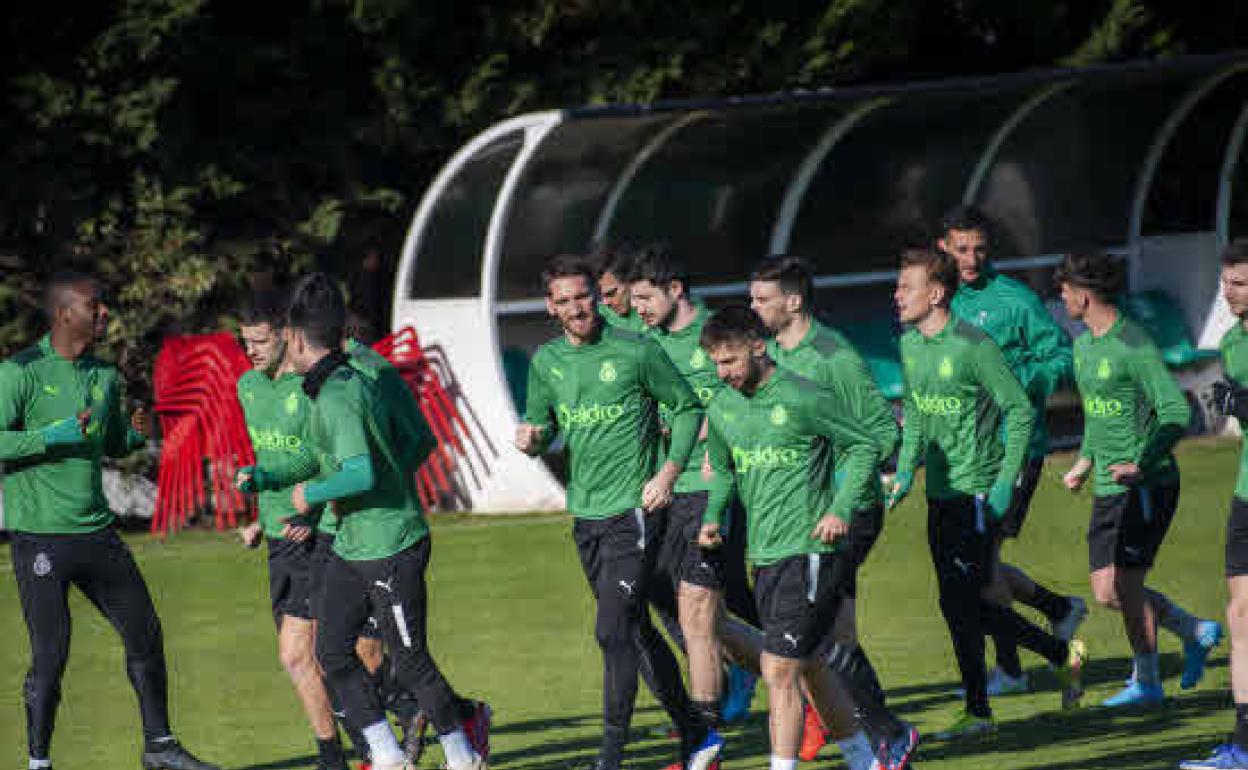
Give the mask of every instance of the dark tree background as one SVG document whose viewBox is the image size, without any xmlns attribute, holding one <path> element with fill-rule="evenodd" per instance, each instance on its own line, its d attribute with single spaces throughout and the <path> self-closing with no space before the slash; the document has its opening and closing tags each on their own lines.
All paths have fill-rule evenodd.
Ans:
<svg viewBox="0 0 1248 770">
<path fill-rule="evenodd" d="M 681 3 L 652 0 L 424 0 L 271 0 L 251 3 L 202 0 L 104 0 L 90 4 L 13 3 L 0 36 L 0 76 L 4 82 L 0 145 L 0 356 L 28 343 L 39 332 L 38 285 L 57 268 L 92 268 L 106 277 L 114 294 L 110 345 L 140 380 L 161 331 L 215 329 L 251 281 L 289 276 L 318 264 L 349 282 L 370 250 L 391 271 L 407 221 L 428 179 L 451 152 L 475 132 L 514 113 L 566 105 L 779 91 L 866 81 L 877 82 L 1226 50 L 1244 43 L 1235 35 L 1248 28 L 1248 4 L 1238 0 L 767 0 L 687 0 Z"/>
</svg>

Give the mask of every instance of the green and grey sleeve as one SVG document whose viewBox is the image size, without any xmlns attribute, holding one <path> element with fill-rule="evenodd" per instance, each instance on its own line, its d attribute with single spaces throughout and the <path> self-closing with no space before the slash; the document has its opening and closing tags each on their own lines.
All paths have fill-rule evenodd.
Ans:
<svg viewBox="0 0 1248 770">
<path fill-rule="evenodd" d="M 1028 345 L 1029 356 L 1027 364 L 1028 374 L 1027 391 L 1035 395 L 1037 400 L 1045 398 L 1072 376 L 1072 364 L 1073 358 L 1070 339 L 1066 333 L 1054 320 L 1038 297 L 1030 293 L 1022 305 L 1025 312 L 1024 331 Z"/>
<path fill-rule="evenodd" d="M 554 419 L 554 412 L 556 404 L 554 394 L 542 374 L 536 358 L 531 363 L 528 376 L 527 396 L 523 421 L 528 424 L 542 428 L 539 452 L 544 452 L 554 439 L 557 424 Z"/>
<path fill-rule="evenodd" d="M 0 363 L 0 461 L 20 460 L 44 454 L 47 450 L 42 432 L 38 430 L 16 430 L 22 413 L 22 405 L 28 396 L 22 368 L 12 363 Z"/>
<path fill-rule="evenodd" d="M 735 478 L 731 463 L 731 452 L 727 443 L 715 428 L 713 423 L 708 421 L 707 447 L 708 457 L 714 474 L 711 481 L 707 505 L 702 522 L 709 524 L 721 524 L 723 513 L 732 496 L 735 483 Z"/>
<path fill-rule="evenodd" d="M 816 434 L 830 439 L 838 452 L 845 458 L 842 478 L 838 484 L 828 512 L 847 523 L 852 519 L 854 502 L 869 494 L 880 459 L 877 442 L 868 434 L 866 426 L 859 422 L 850 403 L 834 391 L 822 389 L 803 404 L 803 416 Z"/>
<path fill-rule="evenodd" d="M 1017 379 L 1010 371 L 998 347 L 990 340 L 986 340 L 975 346 L 974 359 L 980 382 L 1003 413 L 1005 429 L 1005 450 L 996 483 L 1012 483 L 1018 478 L 1025 460 L 1035 421 L 1035 411 Z"/>
<path fill-rule="evenodd" d="M 1156 413 L 1158 424 L 1143 446 L 1138 463 L 1141 467 L 1148 467 L 1162 460 L 1185 433 L 1191 418 L 1190 407 L 1176 380 L 1164 363 L 1155 348 L 1146 347 L 1131 358 L 1130 365 L 1136 380 Z"/>
</svg>

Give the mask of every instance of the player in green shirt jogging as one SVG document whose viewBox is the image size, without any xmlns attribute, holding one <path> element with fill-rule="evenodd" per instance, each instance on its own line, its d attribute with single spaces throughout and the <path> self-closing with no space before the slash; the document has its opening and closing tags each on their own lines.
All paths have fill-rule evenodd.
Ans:
<svg viewBox="0 0 1248 770">
<path fill-rule="evenodd" d="M 542 274 L 548 312 L 559 322 L 564 334 L 540 347 L 531 360 L 525 420 L 517 427 L 515 445 L 523 453 L 537 456 L 549 446 L 557 429 L 563 434 L 569 454 L 568 507 L 574 518 L 573 538 L 598 608 L 594 631 L 602 651 L 604 667 L 603 691 L 604 733 L 595 770 L 620 770 L 634 706 L 640 666 L 650 668 L 649 684 L 681 734 L 681 762 L 694 770 L 705 770 L 715 761 L 722 745 L 695 716 L 674 654 L 650 622 L 647 607 L 656 583 L 652 568 L 664 518 L 654 514 L 670 505 L 673 486 L 688 461 L 697 437 L 702 411 L 694 395 L 658 344 L 641 336 L 606 325 L 596 308 L 595 274 L 589 264 L 576 256 L 552 257 Z M 660 464 L 659 402 L 669 406 L 671 437 L 666 460 Z"/>
<path fill-rule="evenodd" d="M 624 252 L 605 250 L 597 258 L 599 263 L 597 280 L 598 290 L 601 300 L 598 305 L 599 314 L 610 326 L 637 333 L 646 331 L 646 325 L 632 307 L 629 280 L 631 271 L 632 255 Z"/>
<path fill-rule="evenodd" d="M 399 421 L 398 408 L 384 402 L 376 385 L 350 364 L 350 358 L 342 350 L 346 308 L 337 286 L 324 274 L 312 274 L 298 283 L 290 304 L 287 337 L 288 355 L 296 371 L 304 375 L 304 389 L 313 403 L 307 434 L 322 469 L 316 481 L 298 483 L 292 490 L 291 501 L 303 520 L 297 523 L 310 534 L 315 505 L 332 504 L 340 525 L 326 568 L 317 629 L 317 655 L 350 725 L 365 737 L 375 768 L 390 770 L 411 767 L 390 730 L 376 692 L 355 652 L 356 639 L 372 608 L 376 608 L 380 631 L 393 660 L 393 675 L 402 688 L 412 693 L 431 717 L 451 770 L 481 770 L 489 765 L 471 743 L 461 723 L 457 697 L 431 657 L 426 640 L 427 609 L 425 575 L 431 553 L 428 528 L 417 499 L 409 460 L 426 456 L 437 443 L 426 425 L 417 436 L 409 435 Z M 411 448 L 400 448 L 400 441 L 414 442 Z"/>
<path fill-rule="evenodd" d="M 1040 479 L 1049 446 L 1047 423 L 1047 399 L 1061 383 L 1072 379 L 1070 338 L 1053 319 L 1036 293 L 1023 283 L 995 271 L 989 261 L 991 222 L 973 206 L 961 205 L 945 215 L 941 223 L 939 246 L 958 266 L 960 285 L 952 300 L 952 314 L 987 333 L 1000 348 L 1008 366 L 1024 388 L 1036 412 L 1036 421 L 1023 470 L 1018 479 L 1010 508 L 1002 521 L 997 540 L 998 570 L 990 597 L 1002 603 L 1020 601 L 1046 615 L 1055 636 L 1071 640 L 1087 614 L 1087 605 L 1080 597 L 1058 595 L 1036 582 L 1019 568 L 999 561 L 1001 540 L 1018 538 Z M 1030 688 L 1016 648 L 1007 637 L 994 639 L 998 664 L 989 672 L 989 695 L 1025 692 Z"/>
<path fill-rule="evenodd" d="M 1222 256 L 1221 285 L 1222 295 L 1236 321 L 1223 337 L 1220 346 L 1226 380 L 1215 387 L 1215 405 L 1222 414 L 1235 417 L 1241 428 L 1240 466 L 1228 516 L 1225 546 L 1225 568 L 1229 597 L 1227 616 L 1231 638 L 1230 675 L 1235 711 L 1234 729 L 1229 739 L 1215 748 L 1208 759 L 1181 762 L 1180 770 L 1248 770 L 1248 659 L 1245 655 L 1245 647 L 1248 643 L 1248 454 L 1242 445 L 1248 424 L 1248 239 L 1240 238 L 1229 244 Z"/>
<path fill-rule="evenodd" d="M 708 549 L 722 544 L 722 515 L 735 489 L 746 511 L 749 556 L 754 568 L 755 591 L 764 637 L 761 667 L 770 695 L 771 770 L 796 770 L 802 730 L 802 684 L 829 725 L 840 717 L 828 710 L 835 679 L 826 664 L 836 648 L 835 624 L 854 572 L 837 566 L 854 558 L 842 549 L 856 504 L 874 482 L 879 459 L 877 443 L 859 422 L 844 392 L 822 387 L 777 366 L 766 352 L 767 328 L 753 310 L 739 305 L 721 309 L 706 322 L 701 335 L 702 345 L 716 366 L 717 375 L 727 386 L 714 396 L 707 407 L 708 451 L 714 475 L 698 543 Z M 861 733 L 856 740 L 842 743 L 850 770 L 907 767 L 916 742 L 909 735 L 876 747 Z M 862 718 L 875 733 L 883 729 L 877 722 L 890 719 L 853 679 L 846 681 Z"/>
<path fill-rule="evenodd" d="M 1179 469 L 1171 451 L 1188 426 L 1191 408 L 1148 334 L 1114 304 L 1126 286 L 1125 266 L 1106 254 L 1071 254 L 1064 259 L 1055 276 L 1068 314 L 1089 328 L 1074 341 L 1074 372 L 1083 404 L 1084 431 L 1079 463 L 1064 479 L 1071 491 L 1079 489 L 1092 468 L 1095 474 L 1093 511 L 1088 531 L 1090 580 L 1094 597 L 1101 606 L 1122 612 L 1125 630 L 1135 656 L 1135 673 L 1125 690 L 1105 701 L 1104 706 L 1159 705 L 1165 700 L 1157 663 L 1157 623 L 1179 636 L 1185 644 L 1184 688 L 1193 686 L 1203 673 L 1205 657 L 1220 638 L 1221 626 L 1194 617 L 1160 593 L 1146 587 L 1145 580 L 1177 510 L 1180 488 Z"/>
<path fill-rule="evenodd" d="M 751 306 L 774 336 L 767 344 L 768 353 L 779 365 L 830 389 L 837 391 L 854 412 L 856 419 L 876 441 L 881 462 L 893 456 L 899 436 L 897 421 L 860 355 L 843 335 L 814 319 L 813 266 L 805 259 L 790 256 L 767 258 L 751 273 L 749 287 Z M 854 502 L 850 530 L 843 544 L 846 558 L 837 563 L 849 572 L 843 580 L 848 590 L 836 623 L 837 637 L 830 660 L 836 672 L 845 678 L 861 677 L 863 691 L 870 693 L 884 709 L 885 694 L 874 669 L 858 642 L 855 614 L 857 575 L 883 527 L 883 496 L 878 467 L 862 498 Z M 818 751 L 822 729 L 816 711 L 808 708 L 803 740 L 803 758 L 810 759 Z M 892 740 L 911 729 L 894 719 L 888 723 L 889 734 L 872 736 L 875 741 Z M 842 466 L 848 457 L 842 453 L 836 457 Z"/>
<path fill-rule="evenodd" d="M 665 512 L 664 538 L 657 548 L 657 572 L 672 586 L 679 609 L 678 628 L 689 658 L 690 684 L 695 706 L 707 727 L 713 729 L 722 721 L 721 696 L 737 721 L 746 715 L 757 677 L 744 666 L 756 667 L 761 648 L 756 607 L 745 570 L 743 526 L 727 528 L 733 548 L 706 550 L 696 546 L 709 491 L 709 481 L 702 477 L 706 452 L 703 427 L 689 459 L 675 484 L 672 502 Z M 651 246 L 634 257 L 628 286 L 633 305 L 654 338 L 703 406 L 722 385 L 698 340 L 709 311 L 689 297 L 689 277 L 683 266 L 661 246 Z M 721 645 L 730 652 L 729 697 L 724 697 Z M 721 606 L 727 601 L 727 610 L 745 622 L 723 617 Z M 660 403 L 660 415 L 667 421 L 667 407 Z"/>
<path fill-rule="evenodd" d="M 903 439 L 889 505 L 893 507 L 909 492 L 919 462 L 925 463 L 929 545 L 936 572 L 942 613 L 946 619 L 965 689 L 966 710 L 939 738 L 990 732 L 995 726 L 989 704 L 984 657 L 984 634 L 1008 635 L 1058 668 L 1065 679 L 1062 704 L 1069 708 L 1079 696 L 1085 650 L 1081 640 L 1065 641 L 1045 633 L 1008 608 L 984 597 L 995 570 L 995 532 L 1008 512 L 1033 428 L 1034 411 L 1017 379 L 1011 374 L 997 345 L 983 331 L 951 315 L 950 302 L 959 282 L 956 266 L 947 255 L 927 250 L 912 250 L 903 254 L 895 297 L 901 322 L 910 326 L 900 344 L 905 383 Z"/>
<path fill-rule="evenodd" d="M 24 683 L 30 770 L 51 769 L 49 750 L 61 693 L 60 684 L 68 659 L 71 621 L 68 594 L 74 585 L 96 606 L 118 632 L 124 645 L 126 671 L 138 698 L 144 734 L 142 765 L 146 770 L 216 770 L 188 753 L 171 734 L 167 703 L 167 673 L 161 627 L 147 587 L 131 553 L 113 527 L 115 520 L 102 490 L 101 458 L 125 456 L 145 445 L 144 415 L 140 410 L 128 422 L 121 408 L 117 369 L 90 354 L 105 332 L 107 312 L 98 283 L 87 275 L 67 273 L 54 277 L 46 289 L 45 309 L 52 329 L 36 343 L 0 364 L 0 461 L 5 464 L 4 484 L 6 524 L 12 533 L 12 563 L 29 635 L 32 661 Z"/>
<path fill-rule="evenodd" d="M 287 538 L 288 520 L 299 516 L 290 499 L 290 488 L 263 485 L 258 497 L 258 518 L 241 532 L 245 544 L 254 548 L 262 538 L 267 542 L 270 597 L 273 616 L 278 628 L 278 655 L 291 680 L 313 730 L 318 748 L 317 770 L 345 770 L 347 763 L 315 652 L 315 626 L 312 602 L 312 553 L 314 538 L 300 542 Z M 285 310 L 276 294 L 257 294 L 239 316 L 239 335 L 253 368 L 238 379 L 237 390 L 256 459 L 256 466 L 240 470 L 240 476 L 256 475 L 256 471 L 299 479 L 313 476 L 318 463 L 303 438 L 311 406 L 302 388 L 303 380 L 286 359 L 283 339 Z"/>
</svg>

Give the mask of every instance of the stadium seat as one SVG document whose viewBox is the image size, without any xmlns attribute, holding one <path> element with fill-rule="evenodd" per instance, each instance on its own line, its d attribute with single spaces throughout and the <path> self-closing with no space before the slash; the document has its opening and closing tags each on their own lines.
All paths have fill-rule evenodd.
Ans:
<svg viewBox="0 0 1248 770">
<path fill-rule="evenodd" d="M 898 400 L 904 395 L 904 381 L 899 358 L 898 339 L 894 332 L 892 323 L 888 321 L 862 322 L 836 326 L 852 343 L 865 360 L 877 385 L 888 400 Z"/>
<path fill-rule="evenodd" d="M 1123 310 L 1143 326 L 1150 334 L 1161 351 L 1163 358 L 1171 368 L 1180 369 L 1219 357 L 1218 351 L 1198 348 L 1193 343 L 1180 308 L 1169 294 L 1161 290 L 1149 290 L 1140 293 L 1127 295 L 1122 302 Z"/>
</svg>

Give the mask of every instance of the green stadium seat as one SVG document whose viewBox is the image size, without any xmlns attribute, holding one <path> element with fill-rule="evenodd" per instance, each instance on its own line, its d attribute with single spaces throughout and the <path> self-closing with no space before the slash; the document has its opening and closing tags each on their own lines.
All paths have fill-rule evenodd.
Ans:
<svg viewBox="0 0 1248 770">
<path fill-rule="evenodd" d="M 899 358 L 898 339 L 894 333 L 892 323 L 886 320 L 875 322 L 863 322 L 836 326 L 851 342 L 862 356 L 868 366 L 875 381 L 885 397 L 890 400 L 898 400 L 904 396 L 904 383 L 902 369 Z"/>
<path fill-rule="evenodd" d="M 1123 310 L 1147 330 L 1159 348 L 1167 365 L 1177 370 L 1219 357 L 1218 351 L 1198 348 L 1193 342 L 1180 308 L 1169 294 L 1161 290 L 1150 290 L 1128 295 L 1122 301 Z"/>
<path fill-rule="evenodd" d="M 509 347 L 503 350 L 501 355 L 502 365 L 509 391 L 518 414 L 523 415 L 527 404 L 527 392 L 529 361 L 529 356 L 521 348 Z"/>
</svg>

